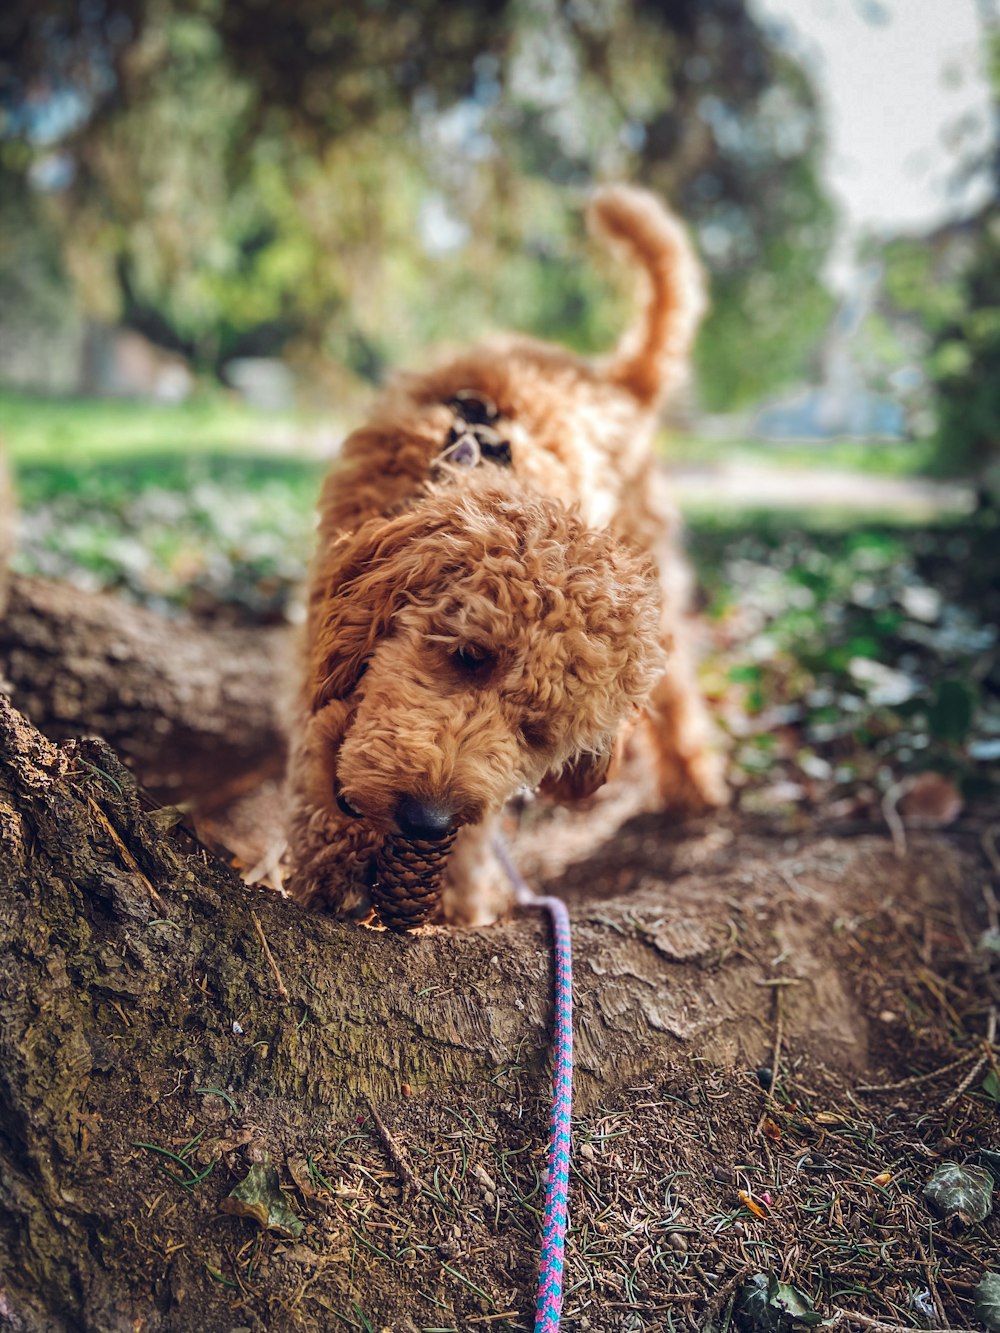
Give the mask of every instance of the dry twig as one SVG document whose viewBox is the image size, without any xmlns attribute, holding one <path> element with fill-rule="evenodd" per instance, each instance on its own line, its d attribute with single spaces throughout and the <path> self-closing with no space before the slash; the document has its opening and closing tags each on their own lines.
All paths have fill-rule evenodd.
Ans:
<svg viewBox="0 0 1000 1333">
<path fill-rule="evenodd" d="M 404 1199 L 420 1190 L 420 1182 L 413 1169 L 405 1150 L 401 1147 L 377 1112 L 372 1102 L 368 1099 L 367 1104 L 369 1113 L 374 1123 L 380 1139 L 398 1172 L 402 1181 Z"/>
<path fill-rule="evenodd" d="M 895 855 L 901 860 L 906 856 L 907 844 L 904 822 L 898 812 L 897 805 L 902 796 L 906 794 L 907 785 L 905 781 L 893 784 L 884 794 L 881 805 L 882 813 L 891 835 Z"/>
<path fill-rule="evenodd" d="M 266 958 L 275 978 L 280 995 L 283 1000 L 288 1001 L 290 996 L 284 982 L 280 971 L 271 951 L 259 920 L 255 912 L 251 910 L 250 915 Z"/>
<path fill-rule="evenodd" d="M 854 1324 L 877 1333 L 912 1333 L 912 1329 L 906 1326 L 886 1322 L 864 1314 L 836 1309 L 830 1320 L 825 1323 L 825 1328 L 832 1328 L 847 1324 Z M 955 1333 L 954 1329 L 944 1328 L 929 1329 L 925 1333 Z"/>
</svg>

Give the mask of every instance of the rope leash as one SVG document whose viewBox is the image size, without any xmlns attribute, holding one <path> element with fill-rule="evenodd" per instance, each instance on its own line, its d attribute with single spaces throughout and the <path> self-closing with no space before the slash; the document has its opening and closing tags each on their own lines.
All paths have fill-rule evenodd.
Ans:
<svg viewBox="0 0 1000 1333">
<path fill-rule="evenodd" d="M 526 883 L 514 864 L 505 843 L 498 836 L 494 842 L 495 854 L 513 884 L 518 905 L 548 910 L 552 924 L 555 962 L 554 985 L 554 1073 L 543 1231 L 537 1294 L 535 1333 L 558 1333 L 562 1304 L 570 1155 L 573 1065 L 572 998 L 572 965 L 570 923 L 565 904 L 557 897 L 537 895 Z"/>
</svg>

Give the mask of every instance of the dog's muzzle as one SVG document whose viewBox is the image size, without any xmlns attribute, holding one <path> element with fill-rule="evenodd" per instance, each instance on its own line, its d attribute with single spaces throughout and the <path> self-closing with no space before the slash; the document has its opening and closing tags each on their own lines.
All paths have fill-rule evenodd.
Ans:
<svg viewBox="0 0 1000 1333">
<path fill-rule="evenodd" d="M 456 813 L 449 805 L 442 801 L 419 798 L 405 793 L 397 804 L 395 812 L 396 823 L 404 837 L 411 840 L 434 842 L 443 840 L 454 832 L 456 825 Z"/>
</svg>

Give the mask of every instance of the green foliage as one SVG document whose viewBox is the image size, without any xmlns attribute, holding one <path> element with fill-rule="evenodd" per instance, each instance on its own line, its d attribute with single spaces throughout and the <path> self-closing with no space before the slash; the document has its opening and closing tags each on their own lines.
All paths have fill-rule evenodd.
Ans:
<svg viewBox="0 0 1000 1333">
<path fill-rule="evenodd" d="M 710 611 L 723 642 L 705 678 L 719 718 L 733 718 L 733 782 L 750 808 L 836 799 L 846 809 L 879 811 L 881 799 L 903 776 L 931 771 L 960 786 L 967 796 L 997 788 L 997 751 L 992 739 L 1000 732 L 995 673 L 987 664 L 998 638 L 991 622 L 1000 608 L 992 582 L 992 537 L 973 528 L 914 533 L 864 528 L 837 534 L 790 533 L 785 523 L 734 537 L 695 527 L 691 540 L 710 599 Z"/>
<path fill-rule="evenodd" d="M 944 1163 L 936 1169 L 923 1190 L 925 1200 L 938 1215 L 947 1221 L 954 1218 L 966 1227 L 983 1221 L 992 1210 L 993 1178 L 987 1170 L 973 1166 Z"/>
<path fill-rule="evenodd" d="M 1000 498 L 1000 198 L 995 193 L 990 203 L 966 223 L 944 228 L 928 239 L 898 239 L 882 249 L 880 257 L 885 265 L 884 287 L 887 306 L 898 317 L 923 327 L 925 339 L 924 359 L 937 420 L 934 470 L 945 475 L 969 475 L 978 481 L 983 497 L 995 506 Z M 1000 103 L 1000 30 L 993 28 L 987 48 L 994 100 Z"/>
<path fill-rule="evenodd" d="M 990 1333 L 1000 1333 L 1000 1274 L 986 1270 L 975 1290 L 975 1315 Z"/>
<path fill-rule="evenodd" d="M 933 698 L 927 710 L 928 723 L 931 735 L 938 739 L 960 745 L 967 737 L 972 726 L 978 694 L 976 689 L 961 679 L 947 678 L 936 683 Z"/>
<path fill-rule="evenodd" d="M 407 10 L 370 3 L 322 8 L 303 0 L 264 9 L 223 0 L 208 6 L 181 1 L 95 0 L 107 23 L 77 24 L 68 12 L 43 24 L 28 0 L 11 0 L 20 16 L 23 71 L 79 93 L 80 119 L 53 145 L 76 174 L 71 187 L 47 198 L 43 217 L 85 311 L 107 321 L 122 320 L 213 372 L 237 355 L 291 351 L 313 360 L 319 355 L 368 379 L 436 342 L 464 340 L 490 326 L 515 327 L 589 351 L 605 350 L 622 330 L 623 303 L 582 232 L 582 202 L 594 178 L 642 179 L 676 203 L 703 241 L 716 293 L 700 360 L 706 404 L 716 409 L 741 404 L 797 376 L 831 307 L 817 277 L 830 237 L 831 213 L 818 184 L 819 117 L 803 71 L 774 52 L 742 0 L 567 7 L 552 0 L 498 0 L 486 5 L 425 0 Z M 54 147 L 17 114 L 0 123 L 0 141 L 21 177 L 52 156 Z M 28 104 L 28 84 L 0 68 L 0 89 L 11 105 Z"/>
<path fill-rule="evenodd" d="M 757 1273 L 740 1290 L 735 1309 L 736 1326 L 745 1333 L 792 1333 L 796 1330 L 813 1327 L 823 1322 L 823 1316 L 814 1309 L 811 1297 L 789 1284 L 781 1282 L 774 1273 Z"/>
<path fill-rule="evenodd" d="M 960 291 L 964 302 L 960 313 L 938 328 L 931 365 L 937 392 L 939 420 L 939 466 L 942 471 L 967 473 L 978 477 L 1000 497 L 1000 477 L 989 477 L 1000 460 L 1000 212 L 986 220 L 977 236 L 974 255 L 963 276 Z"/>
</svg>

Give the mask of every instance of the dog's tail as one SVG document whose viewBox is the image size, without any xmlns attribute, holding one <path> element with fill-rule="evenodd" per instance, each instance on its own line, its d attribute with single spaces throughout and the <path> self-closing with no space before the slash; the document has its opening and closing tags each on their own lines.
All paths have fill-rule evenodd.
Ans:
<svg viewBox="0 0 1000 1333">
<path fill-rule="evenodd" d="M 680 223 L 653 194 L 635 187 L 618 185 L 601 189 L 592 198 L 587 216 L 592 228 L 612 242 L 620 243 L 628 250 L 633 261 L 646 270 L 651 290 L 643 318 L 629 331 L 608 363 L 608 378 L 630 391 L 643 406 L 653 406 L 682 379 L 691 345 L 707 303 L 702 270 L 691 243 Z"/>
</svg>

